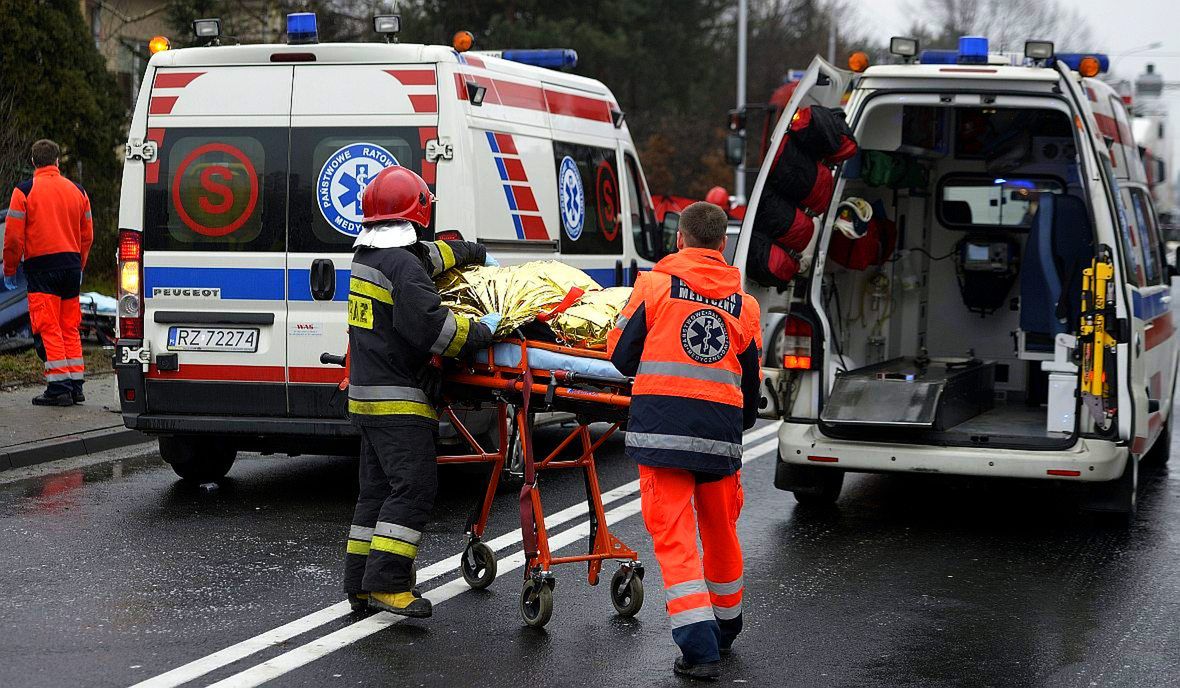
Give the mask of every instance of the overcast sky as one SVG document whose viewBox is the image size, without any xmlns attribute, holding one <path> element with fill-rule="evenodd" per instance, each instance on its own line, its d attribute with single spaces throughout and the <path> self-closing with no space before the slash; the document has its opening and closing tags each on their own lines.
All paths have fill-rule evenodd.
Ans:
<svg viewBox="0 0 1180 688">
<path fill-rule="evenodd" d="M 1092 50 L 1105 52 L 1111 56 L 1112 71 L 1116 76 L 1133 80 L 1150 61 L 1167 81 L 1180 82 L 1180 1 L 1171 0 L 1065 0 L 1067 4 L 1088 18 L 1095 44 Z M 858 5 L 862 20 L 868 25 L 879 27 L 883 37 L 903 34 L 913 19 L 907 11 L 908 0 L 872 0 Z M 1180 132 L 1180 88 L 1166 91 L 1171 114 L 1172 132 Z M 1124 54 L 1157 41 L 1163 44 L 1157 50 Z"/>
</svg>

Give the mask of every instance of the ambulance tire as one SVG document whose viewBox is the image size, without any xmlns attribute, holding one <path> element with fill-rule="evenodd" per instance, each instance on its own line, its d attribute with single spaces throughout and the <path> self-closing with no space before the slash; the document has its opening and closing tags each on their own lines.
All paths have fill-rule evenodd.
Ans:
<svg viewBox="0 0 1180 688">
<path fill-rule="evenodd" d="M 1134 522 L 1137 512 L 1137 497 L 1140 457 L 1129 455 L 1122 476 L 1112 481 L 1093 484 L 1090 488 L 1090 493 L 1083 508 L 1094 513 L 1101 522 L 1118 527 L 1126 527 Z"/>
<path fill-rule="evenodd" d="M 1162 466 L 1168 463 L 1170 456 L 1170 450 L 1172 441 L 1171 426 L 1170 421 L 1164 423 L 1164 425 L 1155 443 L 1144 456 L 1144 464 L 1154 466 Z"/>
<path fill-rule="evenodd" d="M 791 491 L 799 505 L 807 509 L 821 509 L 833 507 L 841 494 L 845 472 L 841 469 L 814 469 L 814 474 L 809 481 L 809 485 L 797 487 Z"/>
<path fill-rule="evenodd" d="M 236 450 L 216 440 L 187 436 L 160 435 L 159 440 L 159 451 L 163 460 L 171 466 L 176 474 L 183 480 L 197 482 L 207 482 L 221 479 L 229 472 L 236 458 Z"/>
</svg>

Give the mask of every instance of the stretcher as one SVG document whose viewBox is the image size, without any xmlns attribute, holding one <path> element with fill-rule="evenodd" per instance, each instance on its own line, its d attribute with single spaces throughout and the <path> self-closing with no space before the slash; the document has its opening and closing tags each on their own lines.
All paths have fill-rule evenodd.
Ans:
<svg viewBox="0 0 1180 688">
<path fill-rule="evenodd" d="M 551 570 L 557 565 L 586 562 L 588 583 L 597 586 L 604 562 L 612 559 L 621 563 L 610 580 L 609 596 L 618 615 L 635 616 L 643 605 L 643 568 L 637 553 L 612 534 L 607 524 L 596 467 L 595 452 L 625 423 L 630 403 L 631 381 L 614 369 L 605 353 L 522 339 L 500 341 L 470 362 L 443 362 L 443 403 L 439 417 L 449 422 L 471 452 L 437 456 L 438 464 L 491 463 L 486 489 L 466 523 L 467 542 L 459 566 L 464 580 L 475 589 L 487 588 L 495 579 L 498 570 L 494 551 L 482 540 L 498 486 L 511 452 L 519 452 L 524 473 L 519 503 L 522 538 L 526 559 L 519 607 L 522 618 L 528 626 L 542 627 L 551 619 L 556 578 Z M 591 525 L 586 553 L 555 557 L 551 549 L 539 483 L 540 472 L 563 469 L 581 469 Z M 575 426 L 543 459 L 535 456 L 533 435 L 537 413 L 562 412 L 573 415 Z M 464 411 L 487 404 L 495 411 L 496 450 L 487 450 L 464 422 Z M 588 426 L 599 421 L 611 426 L 595 440 Z M 320 361 L 347 366 L 347 357 L 324 354 Z M 339 388 L 347 388 L 347 376 Z"/>
<path fill-rule="evenodd" d="M 520 495 L 520 517 L 526 561 L 520 603 L 521 617 L 529 626 L 543 627 L 552 615 L 555 578 L 552 570 L 556 565 L 586 562 L 588 583 L 597 586 L 604 562 L 611 560 L 622 562 L 610 579 L 609 596 L 618 615 L 633 616 L 642 608 L 644 570 L 636 552 L 611 533 L 607 525 L 595 463 L 595 451 L 621 427 L 629 409 L 631 381 L 617 372 L 601 352 L 569 348 L 547 343 L 518 339 L 499 342 L 469 363 L 448 362 L 444 369 L 444 415 L 472 450 L 470 454 L 438 456 L 439 464 L 487 462 L 493 464 L 484 496 L 468 521 L 468 542 L 461 561 L 461 573 L 470 586 L 481 589 L 490 585 L 496 574 L 495 554 L 482 540 L 495 492 L 510 451 L 517 447 L 522 459 L 524 480 Z M 556 557 L 551 551 L 539 481 L 540 472 L 563 469 L 581 469 L 590 519 L 587 553 Z M 534 454 L 533 431 L 537 412 L 566 412 L 574 415 L 575 427 L 542 459 Z M 498 450 L 492 453 L 484 449 L 452 407 L 487 403 L 495 406 Z M 609 429 L 595 440 L 589 431 L 590 423 L 609 422 Z"/>
</svg>

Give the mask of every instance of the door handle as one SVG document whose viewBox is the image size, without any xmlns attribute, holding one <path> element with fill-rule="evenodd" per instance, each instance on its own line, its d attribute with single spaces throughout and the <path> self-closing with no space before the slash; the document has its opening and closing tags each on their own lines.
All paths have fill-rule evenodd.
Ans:
<svg viewBox="0 0 1180 688">
<path fill-rule="evenodd" d="M 634 286 L 637 279 L 639 270 L 637 260 L 633 258 L 630 262 L 630 276 L 628 282 L 626 286 Z"/>
<path fill-rule="evenodd" d="M 336 286 L 334 263 L 329 259 L 315 259 L 312 263 L 309 277 L 311 292 L 314 300 L 329 301 L 333 299 Z"/>
<path fill-rule="evenodd" d="M 622 260 L 616 260 L 615 265 L 615 282 L 614 286 L 624 286 L 625 275 L 624 272 Z"/>
</svg>

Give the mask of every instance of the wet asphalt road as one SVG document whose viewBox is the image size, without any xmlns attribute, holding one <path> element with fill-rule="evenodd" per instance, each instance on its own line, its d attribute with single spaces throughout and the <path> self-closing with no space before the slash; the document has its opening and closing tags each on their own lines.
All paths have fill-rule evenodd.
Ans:
<svg viewBox="0 0 1180 688">
<path fill-rule="evenodd" d="M 558 566 L 554 618 L 541 632 L 524 627 L 517 613 L 521 569 L 507 571 L 518 545 L 501 550 L 501 575 L 487 591 L 469 591 L 449 565 L 429 567 L 463 549 L 463 524 L 477 489 L 471 473 L 444 470 L 439 501 L 423 543 L 420 571 L 443 573 L 422 585 L 444 597 L 431 620 L 386 625 L 388 614 L 362 618 L 340 613 L 339 565 L 354 495 L 354 461 L 347 458 L 243 456 L 216 492 L 183 486 L 151 451 L 124 450 L 98 463 L 51 465 L 28 473 L 0 475 L 0 686 L 209 685 L 345 686 L 681 685 L 669 670 L 675 654 L 663 613 L 660 580 L 631 489 L 606 506 L 620 518 L 613 530 L 648 562 L 646 605 L 634 620 L 614 617 L 604 584 L 591 589 L 581 565 Z M 850 476 L 836 511 L 808 514 L 771 485 L 774 451 L 765 434 L 743 474 L 747 503 L 739 526 L 746 549 L 746 630 L 725 667 L 724 682 L 803 686 L 1180 686 L 1180 477 L 1160 469 L 1142 478 L 1140 516 L 1128 530 L 1077 513 L 1075 494 L 1046 485 L 919 476 Z M 582 481 L 571 472 L 548 474 L 541 488 L 550 515 L 579 501 Z M 600 471 L 604 490 L 628 485 L 636 477 L 616 437 L 603 450 Z M 499 496 L 488 537 L 505 535 L 518 527 L 513 491 Z M 552 532 L 583 524 L 581 513 Z"/>
</svg>

